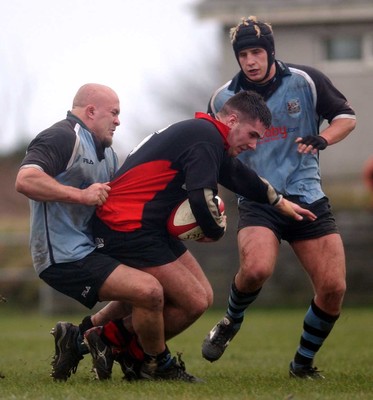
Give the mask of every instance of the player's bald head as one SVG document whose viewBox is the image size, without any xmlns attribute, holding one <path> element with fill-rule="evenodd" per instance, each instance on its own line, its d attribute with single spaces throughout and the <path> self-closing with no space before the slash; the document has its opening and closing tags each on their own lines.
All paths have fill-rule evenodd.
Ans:
<svg viewBox="0 0 373 400">
<path fill-rule="evenodd" d="M 83 108 L 91 104 L 95 105 L 99 104 L 103 101 L 107 101 L 109 97 L 110 98 L 117 98 L 117 94 L 113 90 L 107 86 L 95 83 L 87 83 L 79 88 L 73 100 L 72 108 L 74 109 L 79 108 Z"/>
</svg>

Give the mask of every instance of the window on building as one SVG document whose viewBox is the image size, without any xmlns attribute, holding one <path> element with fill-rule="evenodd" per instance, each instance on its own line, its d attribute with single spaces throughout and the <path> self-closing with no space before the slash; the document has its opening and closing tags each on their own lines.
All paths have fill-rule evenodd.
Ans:
<svg viewBox="0 0 373 400">
<path fill-rule="evenodd" d="M 363 41 L 361 36 L 351 36 L 345 37 L 337 36 L 339 37 L 328 38 L 325 42 L 325 49 L 326 59 L 329 61 L 357 60 L 361 60 L 363 57 Z"/>
</svg>

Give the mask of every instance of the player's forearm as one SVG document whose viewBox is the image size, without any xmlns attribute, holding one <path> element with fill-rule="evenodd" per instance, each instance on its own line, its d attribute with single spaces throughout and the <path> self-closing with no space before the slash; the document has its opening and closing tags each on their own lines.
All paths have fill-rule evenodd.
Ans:
<svg viewBox="0 0 373 400">
<path fill-rule="evenodd" d="M 347 137 L 354 129 L 356 125 L 356 119 L 348 118 L 338 118 L 333 120 L 329 126 L 319 134 L 327 140 L 328 145 L 332 145 L 337 143 L 341 141 Z"/>
<path fill-rule="evenodd" d="M 279 200 L 277 192 L 268 181 L 258 176 L 256 172 L 249 168 L 236 158 L 228 158 L 227 161 L 220 170 L 219 183 L 231 191 L 250 200 L 265 203 L 273 204 Z"/>
<path fill-rule="evenodd" d="M 69 186 L 62 185 L 53 178 L 41 171 L 35 169 L 31 170 L 31 168 L 26 168 L 20 170 L 17 176 L 15 187 L 18 192 L 35 201 L 57 201 L 73 203 L 81 203 L 82 199 L 82 190 Z"/>
<path fill-rule="evenodd" d="M 216 199 L 214 202 L 215 194 L 211 189 L 205 188 L 207 189 L 199 189 L 191 191 L 188 191 L 188 196 L 192 211 L 198 223 L 202 229 L 206 237 L 216 240 L 220 239 L 224 234 L 226 226 L 226 222 L 220 211 Z"/>
</svg>

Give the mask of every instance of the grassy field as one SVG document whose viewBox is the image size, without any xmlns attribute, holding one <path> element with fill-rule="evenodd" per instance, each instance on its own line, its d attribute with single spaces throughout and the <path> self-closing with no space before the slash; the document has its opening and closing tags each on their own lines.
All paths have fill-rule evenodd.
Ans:
<svg viewBox="0 0 373 400">
<path fill-rule="evenodd" d="M 49 377 L 50 365 L 53 354 L 53 337 L 48 333 L 58 319 L 68 319 L 78 324 L 81 316 L 69 316 L 43 317 L 36 313 L 10 310 L 6 304 L 0 304 L 0 396 L 2 400 L 34 399 L 63 400 L 95 399 L 100 400 L 129 400 L 148 399 L 157 400 L 180 399 L 217 399 L 221 400 L 266 399 L 329 399 L 348 400 L 373 398 L 373 336 L 372 309 L 345 309 L 336 327 L 318 356 L 316 364 L 326 377 L 324 381 L 301 381 L 288 378 L 288 365 L 295 351 L 300 334 L 304 310 L 254 310 L 246 318 L 245 324 L 220 361 L 211 364 L 201 358 L 201 340 L 221 315 L 221 311 L 210 311 L 185 332 L 170 342 L 169 347 L 174 354 L 181 350 L 188 371 L 205 380 L 204 384 L 192 384 L 176 382 L 149 382 L 141 381 L 130 383 L 123 381 L 119 365 L 115 365 L 112 381 L 100 382 L 92 379 L 90 358 L 86 357 L 80 364 L 77 373 L 66 382 L 55 382 Z"/>
</svg>

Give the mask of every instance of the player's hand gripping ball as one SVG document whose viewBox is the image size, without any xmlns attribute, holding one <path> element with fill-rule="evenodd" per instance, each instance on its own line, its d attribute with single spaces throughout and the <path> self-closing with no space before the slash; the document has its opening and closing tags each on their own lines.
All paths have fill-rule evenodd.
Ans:
<svg viewBox="0 0 373 400">
<path fill-rule="evenodd" d="M 173 236 L 181 240 L 192 240 L 196 241 L 200 239 L 204 238 L 204 234 L 201 228 L 197 223 L 191 209 L 190 204 L 188 198 L 175 207 L 168 218 L 167 225 L 168 232 Z M 216 196 L 218 203 L 219 209 L 221 214 L 224 214 L 225 207 L 222 199 L 218 196 Z"/>
</svg>

